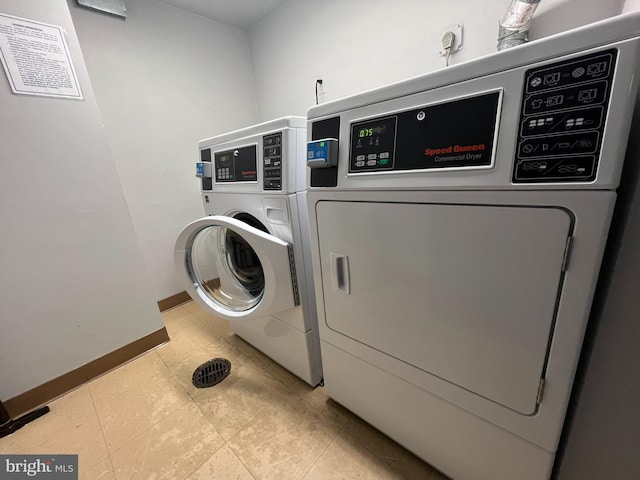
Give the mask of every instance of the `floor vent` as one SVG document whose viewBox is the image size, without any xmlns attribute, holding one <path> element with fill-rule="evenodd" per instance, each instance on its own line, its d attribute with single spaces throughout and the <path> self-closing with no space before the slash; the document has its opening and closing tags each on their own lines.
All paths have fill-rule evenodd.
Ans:
<svg viewBox="0 0 640 480">
<path fill-rule="evenodd" d="M 204 388 L 214 386 L 221 382 L 230 374 L 231 368 L 231 363 L 229 360 L 221 358 L 215 358 L 200 365 L 193 373 L 192 380 L 193 385 L 198 388 Z"/>
</svg>

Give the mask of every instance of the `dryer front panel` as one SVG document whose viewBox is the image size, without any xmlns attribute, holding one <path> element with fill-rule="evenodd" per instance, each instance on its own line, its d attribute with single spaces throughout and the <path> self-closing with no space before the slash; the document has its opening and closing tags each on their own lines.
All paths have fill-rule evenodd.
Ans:
<svg viewBox="0 0 640 480">
<path fill-rule="evenodd" d="M 572 215 L 562 208 L 517 206 L 426 203 L 422 204 L 322 201 L 316 206 L 326 325 L 332 330 L 459 387 L 524 415 L 535 414 L 562 285 L 565 253 L 573 225 Z"/>
<path fill-rule="evenodd" d="M 191 297 L 213 313 L 231 320 L 259 318 L 286 310 L 299 304 L 299 300 L 292 245 L 262 230 L 259 222 L 252 224 L 252 217 L 246 219 L 217 216 L 210 216 L 195 221 L 185 227 L 178 237 L 174 254 L 176 269 L 181 276 L 186 290 Z"/>
</svg>

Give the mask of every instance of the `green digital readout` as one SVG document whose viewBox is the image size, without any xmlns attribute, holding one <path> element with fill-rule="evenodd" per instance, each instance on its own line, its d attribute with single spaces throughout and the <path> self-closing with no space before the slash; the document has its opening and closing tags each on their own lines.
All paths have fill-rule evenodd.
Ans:
<svg viewBox="0 0 640 480">
<path fill-rule="evenodd" d="M 373 128 L 364 128 L 359 130 L 359 137 L 362 138 L 370 136 L 374 135 L 373 134 Z"/>
</svg>

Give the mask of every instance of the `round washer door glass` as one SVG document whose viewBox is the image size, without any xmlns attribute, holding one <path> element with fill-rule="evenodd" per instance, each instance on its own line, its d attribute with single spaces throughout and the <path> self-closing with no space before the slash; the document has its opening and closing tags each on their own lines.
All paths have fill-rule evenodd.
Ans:
<svg viewBox="0 0 640 480">
<path fill-rule="evenodd" d="M 194 237 L 187 260 L 195 283 L 196 281 L 210 299 L 225 309 L 238 312 L 246 311 L 254 307 L 261 301 L 265 287 L 265 276 L 263 267 L 255 251 L 241 235 L 225 227 L 219 226 L 209 226 L 200 230 Z"/>
</svg>

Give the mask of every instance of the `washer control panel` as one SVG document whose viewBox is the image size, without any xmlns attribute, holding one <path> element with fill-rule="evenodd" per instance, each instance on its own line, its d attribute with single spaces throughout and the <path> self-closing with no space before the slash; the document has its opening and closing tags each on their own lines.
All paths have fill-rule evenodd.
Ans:
<svg viewBox="0 0 640 480">
<path fill-rule="evenodd" d="M 595 180 L 616 59 L 616 50 L 609 50 L 526 71 L 515 164 L 512 179 L 514 183 L 587 182 Z"/>
<path fill-rule="evenodd" d="M 256 145 L 250 145 L 227 151 L 217 152 L 214 155 L 214 163 L 215 183 L 257 182 L 256 157 Z"/>
<path fill-rule="evenodd" d="M 263 186 L 264 190 L 282 190 L 282 132 L 263 136 Z"/>
</svg>

